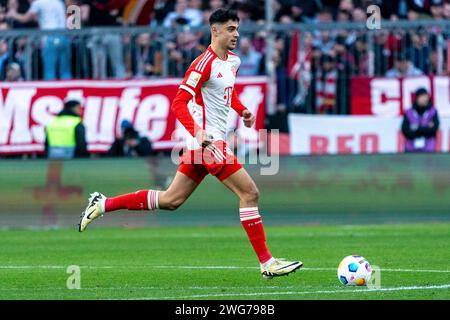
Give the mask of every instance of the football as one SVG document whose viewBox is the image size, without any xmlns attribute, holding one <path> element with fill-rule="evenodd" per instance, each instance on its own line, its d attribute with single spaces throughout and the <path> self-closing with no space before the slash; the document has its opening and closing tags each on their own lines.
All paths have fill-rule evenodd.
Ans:
<svg viewBox="0 0 450 320">
<path fill-rule="evenodd" d="M 364 257 L 357 255 L 352 255 L 344 258 L 340 263 L 338 267 L 337 274 L 339 280 L 343 285 L 354 286 L 362 286 L 366 285 L 370 281 L 372 272 L 372 268 L 370 264 Z"/>
</svg>

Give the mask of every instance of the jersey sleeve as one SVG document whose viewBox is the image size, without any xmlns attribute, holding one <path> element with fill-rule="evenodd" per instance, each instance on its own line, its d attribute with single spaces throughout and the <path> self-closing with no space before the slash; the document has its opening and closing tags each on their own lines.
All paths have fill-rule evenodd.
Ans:
<svg viewBox="0 0 450 320">
<path fill-rule="evenodd" d="M 200 128 L 200 127 L 195 121 L 190 113 L 188 106 L 188 102 L 192 99 L 192 97 L 187 90 L 183 90 L 179 88 L 176 96 L 172 104 L 171 108 L 175 116 L 191 135 L 194 136 Z"/>
<path fill-rule="evenodd" d="M 233 90 L 231 102 L 231 107 L 237 112 L 239 116 L 242 116 L 242 112 L 247 109 L 242 103 L 239 98 L 237 92 L 235 88 Z"/>
<path fill-rule="evenodd" d="M 187 71 L 183 80 L 179 88 L 187 91 L 193 96 L 200 94 L 202 85 L 209 79 L 211 71 L 211 63 L 214 56 L 207 50 L 206 53 L 199 56 L 191 65 Z"/>
</svg>

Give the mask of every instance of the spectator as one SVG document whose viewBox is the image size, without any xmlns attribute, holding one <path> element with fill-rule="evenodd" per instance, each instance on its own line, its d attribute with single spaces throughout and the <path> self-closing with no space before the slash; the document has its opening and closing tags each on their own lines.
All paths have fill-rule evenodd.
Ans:
<svg viewBox="0 0 450 320">
<path fill-rule="evenodd" d="M 334 40 L 337 31 L 323 30 L 316 33 L 315 46 L 322 48 L 322 53 L 328 53 L 332 48 L 334 44 Z M 323 23 L 328 23 L 333 22 L 333 13 L 330 8 L 326 8 L 322 11 L 321 11 L 318 17 L 318 23 L 322 24 Z"/>
<path fill-rule="evenodd" d="M 25 14 L 29 9 L 32 1 L 28 0 L 8 0 L 8 8 L 16 10 L 19 14 Z M 13 21 L 15 20 L 11 21 L 10 20 L 11 27 L 12 29 L 29 28 L 37 28 L 38 26 L 37 21 L 33 20 L 26 22 Z"/>
<path fill-rule="evenodd" d="M 14 62 L 18 63 L 21 68 L 22 74 L 24 74 L 25 66 L 30 62 L 31 58 L 32 50 L 31 46 L 28 48 L 31 52 L 27 52 L 27 45 L 31 45 L 28 43 L 28 38 L 26 37 L 20 37 L 16 39 L 13 60 Z"/>
<path fill-rule="evenodd" d="M 367 36 L 363 35 L 357 36 L 355 41 L 352 45 L 352 52 L 354 56 L 353 74 L 360 75 L 367 75 L 369 66 L 369 57 L 367 40 Z"/>
<path fill-rule="evenodd" d="M 336 87 L 336 92 L 340 93 L 336 102 L 336 112 L 342 114 L 348 114 L 350 111 L 350 90 L 347 89 L 351 87 L 351 75 L 353 71 L 353 67 L 355 64 L 353 55 L 350 54 L 345 43 L 346 38 L 342 36 L 338 36 L 335 45 L 332 50 L 336 63 L 336 69 L 338 73 Z"/>
<path fill-rule="evenodd" d="M 444 4 L 444 16 L 446 20 L 450 20 L 450 1 L 446 1 Z"/>
<path fill-rule="evenodd" d="M 235 53 L 240 57 L 241 61 L 239 70 L 239 74 L 243 76 L 249 76 L 258 75 L 261 67 L 262 54 L 258 52 L 254 49 L 250 39 L 247 37 L 242 37 L 239 44 L 239 48 Z"/>
<path fill-rule="evenodd" d="M 429 18 L 430 16 L 430 5 L 432 0 L 424 1 L 411 0 L 407 0 L 408 8 L 409 10 L 414 12 L 416 13 L 418 18 Z"/>
<path fill-rule="evenodd" d="M 429 41 L 428 37 L 426 33 L 422 31 L 417 31 L 410 34 L 411 41 L 411 45 L 409 49 L 409 54 L 412 58 L 412 62 L 414 66 L 421 70 L 423 73 L 428 74 L 430 67 L 430 52 Z"/>
<path fill-rule="evenodd" d="M 424 73 L 422 71 L 414 66 L 411 61 L 410 55 L 406 53 L 407 54 L 401 54 L 397 55 L 394 64 L 394 68 L 391 69 L 387 71 L 385 76 L 390 78 L 397 77 L 416 76 L 421 75 Z"/>
<path fill-rule="evenodd" d="M 153 154 L 152 145 L 148 138 L 144 137 L 140 137 L 137 131 L 135 130 L 130 122 L 126 120 L 123 120 L 121 126 L 122 132 L 121 136 L 117 137 L 114 142 L 111 146 L 108 152 L 108 156 L 119 157 L 144 156 L 148 156 Z"/>
<path fill-rule="evenodd" d="M 293 102 L 295 111 L 304 112 L 306 111 L 308 94 L 310 90 L 312 79 L 313 41 L 313 37 L 311 33 L 306 33 L 302 34 L 303 38 L 303 45 L 299 49 L 300 33 L 297 32 L 293 34 L 292 42 L 290 46 L 289 58 L 288 62 L 289 78 L 297 84 L 298 90 Z M 311 105 L 309 102 L 309 109 L 311 109 Z"/>
<path fill-rule="evenodd" d="M 0 1 L 0 23 L 1 25 L 6 24 L 7 24 L 6 9 L 6 8 Z"/>
<path fill-rule="evenodd" d="M 199 55 L 204 51 L 204 47 L 200 44 L 198 39 L 192 32 L 186 31 L 184 32 L 179 32 L 176 37 L 176 41 L 168 43 L 169 55 L 169 74 L 177 76 L 182 76 L 193 60 L 193 58 Z"/>
<path fill-rule="evenodd" d="M 88 156 L 87 145 L 85 135 L 85 128 L 82 123 L 81 116 L 82 110 L 81 105 L 78 101 L 72 100 L 68 100 L 64 105 L 63 109 L 50 123 L 46 128 L 46 136 L 45 147 L 48 158 L 55 159 L 70 159 L 76 157 L 84 157 Z"/>
<path fill-rule="evenodd" d="M 367 19 L 367 13 L 362 8 L 358 7 L 357 8 L 356 7 L 352 13 L 352 20 L 355 22 L 363 22 L 365 23 Z"/>
<path fill-rule="evenodd" d="M 174 11 L 174 1 L 170 0 L 156 0 L 154 6 L 153 16 L 151 20 L 150 26 L 154 27 L 156 26 L 160 26 L 164 23 L 163 22 L 166 17 L 170 12 Z"/>
<path fill-rule="evenodd" d="M 9 51 L 8 44 L 6 40 L 0 38 L 0 80 L 4 79 L 5 72 L 6 68 L 5 67 L 8 61 L 10 54 L 9 56 Z"/>
<path fill-rule="evenodd" d="M 336 17 L 337 22 L 350 22 L 352 20 L 352 16 L 350 12 L 345 10 L 339 10 L 337 14 L 337 19 Z"/>
<path fill-rule="evenodd" d="M 338 72 L 336 68 L 335 59 L 331 55 L 325 54 L 321 56 L 321 62 L 320 67 L 317 71 L 316 76 L 316 109 L 317 113 L 322 114 L 332 114 L 336 113 L 336 88 L 338 76 Z"/>
<path fill-rule="evenodd" d="M 375 75 L 379 76 L 380 75 L 384 75 L 389 69 L 389 65 L 392 52 L 389 46 L 389 31 L 381 30 L 375 34 L 374 37 L 373 51 L 374 55 L 374 65 L 375 69 L 374 71 Z"/>
<path fill-rule="evenodd" d="M 252 17 L 251 11 L 253 8 L 256 12 L 257 10 L 248 5 L 244 3 L 236 7 L 237 14 L 239 18 L 239 24 L 242 25 L 243 25 L 252 21 L 251 17 Z"/>
<path fill-rule="evenodd" d="M 58 69 L 60 79 L 69 79 L 72 77 L 71 70 L 71 46 L 68 38 L 64 36 L 58 36 L 46 36 L 42 37 L 41 52 L 44 70 L 44 80 L 53 80 L 57 78 L 56 74 Z M 15 7 L 8 12 L 8 17 L 17 21 L 24 23 L 37 20 L 41 30 L 57 30 L 66 29 L 66 9 L 63 1 L 53 0 L 32 0 L 31 6 L 27 12 L 23 14 L 18 13 Z"/>
<path fill-rule="evenodd" d="M 213 12 L 218 9 L 222 8 L 226 5 L 225 4 L 224 0 L 209 0 L 209 7 L 211 11 L 212 12 Z"/>
<path fill-rule="evenodd" d="M 155 42 L 152 44 L 151 34 L 147 33 L 141 33 L 137 38 L 136 42 L 137 46 L 133 46 L 133 73 L 135 77 L 140 78 L 148 76 L 156 75 L 160 75 L 161 71 L 162 58 L 159 46 L 159 44 Z"/>
<path fill-rule="evenodd" d="M 98 79 L 107 79 L 110 74 L 112 78 L 119 79 L 123 79 L 126 77 L 122 38 L 120 34 L 111 33 L 101 34 L 92 36 L 89 41 L 88 46 L 91 52 L 93 78 Z M 109 9 L 108 4 L 108 0 L 95 0 L 93 1 L 83 0 L 81 7 L 83 24 L 87 26 L 121 26 L 119 11 Z M 110 62 L 111 73 L 108 72 L 108 58 Z"/>
<path fill-rule="evenodd" d="M 353 11 L 354 9 L 354 5 L 352 0 L 341 0 L 338 7 L 339 11 L 343 11 L 349 13 Z"/>
<path fill-rule="evenodd" d="M 293 0 L 291 6 L 291 15 L 295 22 L 312 22 L 315 18 L 317 14 L 324 10 L 323 9 L 321 1 L 311 0 Z"/>
<path fill-rule="evenodd" d="M 396 1 L 388 0 L 380 0 L 381 4 L 380 5 L 382 18 L 387 19 L 394 20 L 396 21 L 400 19 L 405 19 L 407 18 L 408 6 L 407 1 L 409 0 L 400 0 Z"/>
<path fill-rule="evenodd" d="M 186 20 L 188 25 L 192 27 L 200 26 L 203 20 L 203 15 L 201 10 L 196 9 L 188 7 L 188 0 L 176 0 L 175 10 L 169 13 L 164 20 L 163 25 L 165 27 L 176 27 L 176 21 L 181 18 Z"/>
<path fill-rule="evenodd" d="M 23 79 L 21 73 L 21 68 L 19 64 L 14 62 L 13 62 L 9 64 L 6 69 L 6 74 L 5 81 L 10 82 L 14 82 L 23 81 Z"/>
<path fill-rule="evenodd" d="M 423 88 L 419 88 L 415 94 L 415 100 L 413 106 L 405 112 L 401 128 L 402 132 L 406 139 L 405 146 L 405 152 L 436 152 L 436 137 L 439 126 L 439 119 L 437 110 L 432 105 L 429 93 Z"/>
<path fill-rule="evenodd" d="M 415 21 L 420 19 L 419 13 L 411 9 L 409 10 L 408 11 L 407 16 L 407 20 L 411 21 Z"/>
<path fill-rule="evenodd" d="M 444 6 L 443 0 L 431 0 L 430 6 L 430 10 L 432 18 L 432 19 L 437 20 L 441 20 L 445 19 Z"/>
</svg>

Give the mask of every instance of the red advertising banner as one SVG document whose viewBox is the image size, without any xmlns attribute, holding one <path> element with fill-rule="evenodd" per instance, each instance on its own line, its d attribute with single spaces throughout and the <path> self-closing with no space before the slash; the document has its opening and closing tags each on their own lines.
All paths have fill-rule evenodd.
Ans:
<svg viewBox="0 0 450 320">
<path fill-rule="evenodd" d="M 182 79 L 161 79 L 159 80 L 113 81 L 97 81 L 91 80 L 75 81 L 0 83 L 0 154 L 39 153 L 44 151 L 45 135 L 45 127 L 57 113 L 62 110 L 64 102 L 68 99 L 75 98 L 82 102 L 83 108 L 83 122 L 86 128 L 86 135 L 89 151 L 100 153 L 106 152 L 119 132 L 122 119 L 131 121 L 140 134 L 147 137 L 152 141 L 155 150 L 168 150 L 176 144 L 179 137 L 172 137 L 175 130 L 182 127 L 170 110 L 171 103 Z M 266 92 L 267 77 L 239 77 L 235 87 L 243 104 L 256 115 L 255 131 L 264 127 Z M 231 109 L 228 123 L 229 127 L 241 128 L 242 123 L 235 112 Z"/>
<path fill-rule="evenodd" d="M 431 94 L 433 103 L 441 116 L 450 116 L 450 78 L 447 76 L 414 76 L 416 77 L 394 78 L 383 78 L 353 77 L 351 83 L 351 113 L 354 115 L 370 115 L 394 117 L 402 115 L 404 111 L 412 106 L 415 92 L 418 88 L 426 88 Z"/>
</svg>

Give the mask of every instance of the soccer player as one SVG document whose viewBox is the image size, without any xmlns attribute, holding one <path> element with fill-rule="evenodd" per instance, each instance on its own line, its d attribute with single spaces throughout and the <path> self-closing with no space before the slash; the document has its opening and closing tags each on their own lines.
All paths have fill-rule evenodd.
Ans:
<svg viewBox="0 0 450 320">
<path fill-rule="evenodd" d="M 240 219 L 252 246 L 260 262 L 261 275 L 265 278 L 286 275 L 302 267 L 302 262 L 274 258 L 268 250 L 262 220 L 258 208 L 259 191 L 252 179 L 227 146 L 225 141 L 227 116 L 231 106 L 242 118 L 245 126 L 250 127 L 255 123 L 255 116 L 242 105 L 234 88 L 235 78 L 240 65 L 240 58 L 231 52 L 237 46 L 239 19 L 235 11 L 219 9 L 212 13 L 209 20 L 212 40 L 207 50 L 194 60 L 188 69 L 171 107 L 177 118 L 189 133 L 187 140 L 187 149 L 180 158 L 178 170 L 170 186 L 164 191 L 144 190 L 109 198 L 98 192 L 91 194 L 88 205 L 82 214 L 79 226 L 80 233 L 95 219 L 106 213 L 121 209 L 136 210 L 174 210 L 184 203 L 202 181 L 206 175 L 212 174 L 240 198 Z M 195 103 L 192 114 L 187 105 L 192 99 Z"/>
</svg>

